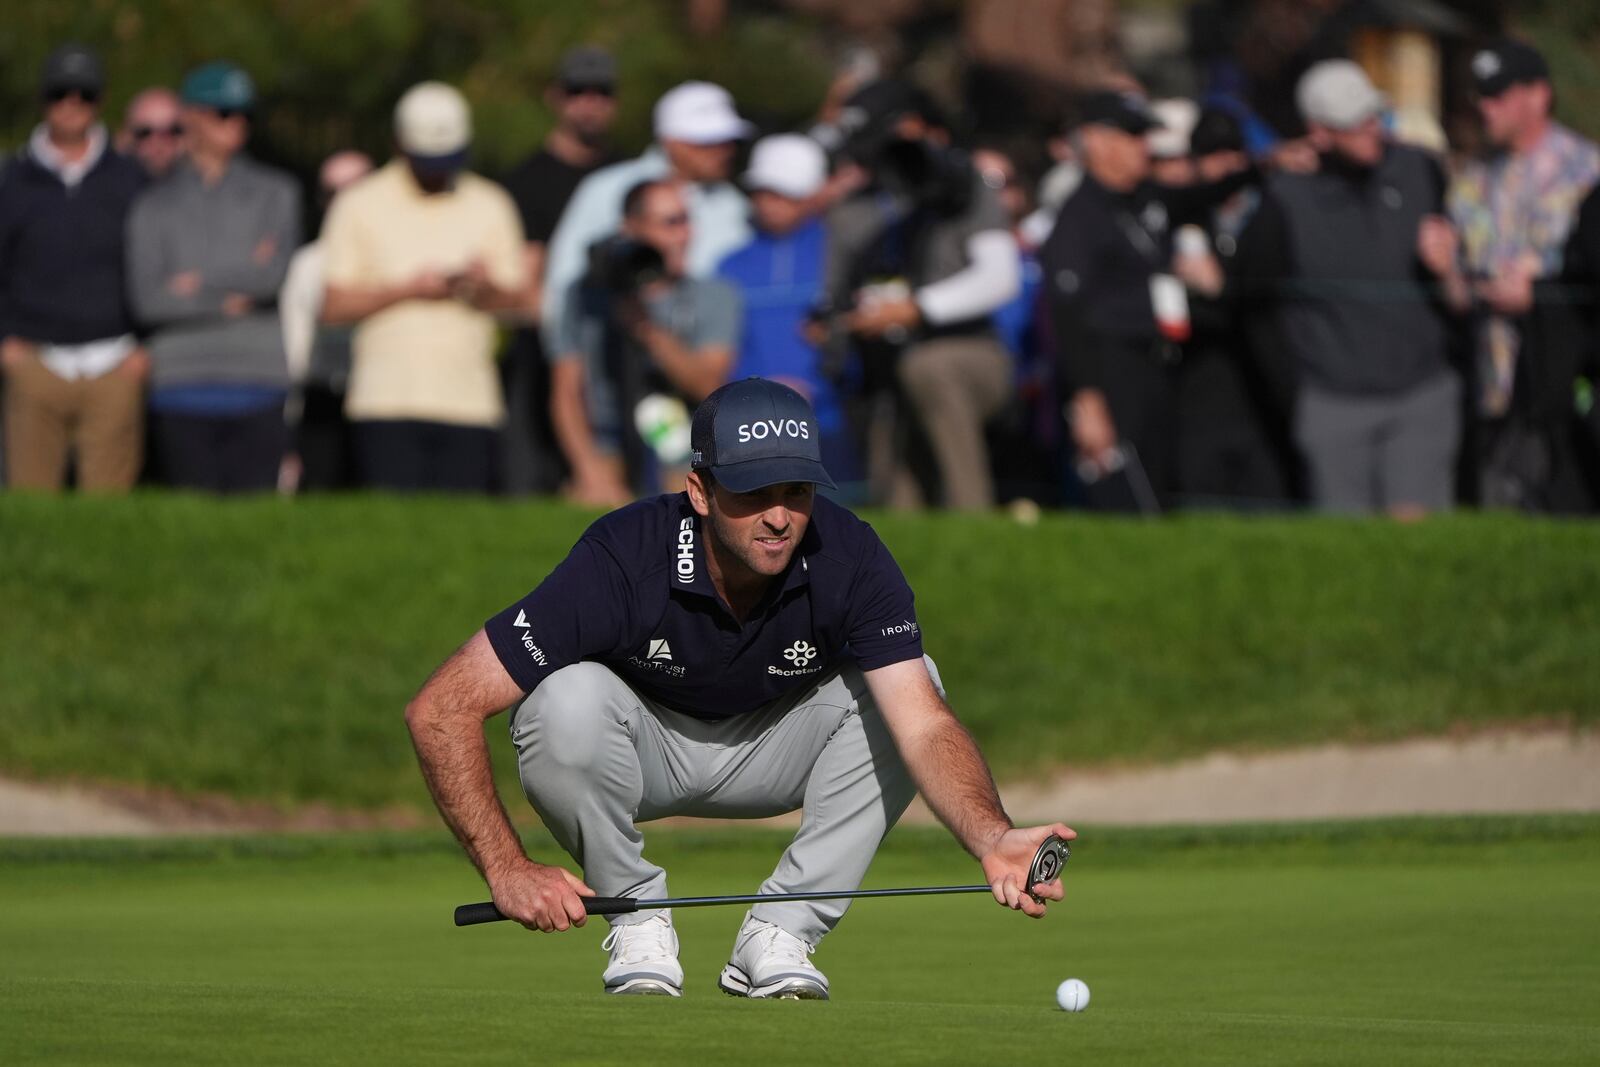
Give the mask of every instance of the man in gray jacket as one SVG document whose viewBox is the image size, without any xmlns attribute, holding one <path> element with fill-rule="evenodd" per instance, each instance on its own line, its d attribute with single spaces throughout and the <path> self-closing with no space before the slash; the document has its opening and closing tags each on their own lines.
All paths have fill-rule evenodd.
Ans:
<svg viewBox="0 0 1600 1067">
<path fill-rule="evenodd" d="M 276 300 L 301 230 L 300 194 L 293 178 L 243 155 L 256 93 L 247 73 L 228 63 L 211 63 L 190 73 L 181 87 L 188 154 L 167 179 L 149 188 L 136 202 L 129 221 L 127 251 L 132 302 L 136 315 L 152 333 L 151 443 L 160 474 L 171 485 L 223 492 L 273 489 L 285 447 L 284 403 L 289 378 Z"/>
<path fill-rule="evenodd" d="M 1299 379 L 1294 418 L 1294 437 L 1304 459 L 1313 503 L 1322 510 L 1411 518 L 1450 507 L 1461 424 L 1461 383 L 1448 361 L 1449 340 L 1438 280 L 1419 255 L 1424 231 L 1443 204 L 1444 178 L 1439 163 L 1418 150 L 1390 143 L 1381 128 L 1384 99 L 1354 62 L 1333 59 L 1313 66 L 1298 85 L 1297 100 L 1322 166 L 1315 174 L 1281 174 L 1270 185 L 1260 210 L 1243 235 L 1235 264 L 1243 307 L 1257 316 L 1254 333 L 1270 358 L 1287 352 Z"/>
</svg>

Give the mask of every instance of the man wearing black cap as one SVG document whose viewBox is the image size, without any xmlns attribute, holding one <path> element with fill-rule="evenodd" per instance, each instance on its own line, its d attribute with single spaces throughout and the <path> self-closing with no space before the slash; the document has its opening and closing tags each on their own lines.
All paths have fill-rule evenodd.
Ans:
<svg viewBox="0 0 1600 1067">
<path fill-rule="evenodd" d="M 70 456 L 75 456 L 77 485 L 86 490 L 126 490 L 138 478 L 143 454 L 143 384 L 149 361 L 136 341 L 125 293 L 124 224 L 144 178 L 135 164 L 111 150 L 98 108 L 105 81 L 99 59 L 87 48 L 68 44 L 49 56 L 40 82 L 45 116 L 16 162 L 0 179 L 0 365 L 5 372 L 6 476 L 11 487 L 52 490 L 63 486 Z"/>
<path fill-rule="evenodd" d="M 1151 161 L 1145 135 L 1160 125 L 1146 101 L 1132 93 L 1104 91 L 1087 95 L 1081 102 L 1074 140 L 1087 174 L 1063 208 L 1040 254 L 1055 333 L 1060 381 L 1080 470 L 1089 476 L 1091 505 L 1111 509 L 1165 507 L 1175 487 L 1178 363 L 1191 327 L 1182 283 L 1172 274 L 1173 236 L 1180 221 L 1200 221 L 1205 211 L 1245 185 L 1251 173 L 1243 169 L 1214 183 L 1181 188 L 1160 186 L 1150 180 Z M 1104 478 L 1118 469 L 1127 469 L 1129 482 Z"/>
<path fill-rule="evenodd" d="M 1506 40 L 1480 50 L 1470 60 L 1489 157 L 1466 164 L 1449 191 L 1448 209 L 1454 232 L 1436 222 L 1423 251 L 1434 270 L 1446 278 L 1446 289 L 1458 311 L 1473 314 L 1476 384 L 1473 408 L 1478 497 L 1485 505 L 1542 508 L 1551 506 L 1547 491 L 1552 471 L 1563 463 L 1560 442 L 1571 419 L 1572 375 L 1544 359 L 1538 339 L 1549 302 L 1537 299 L 1539 288 L 1560 275 L 1563 249 L 1582 200 L 1600 177 L 1600 147 L 1552 119 L 1553 93 L 1546 64 L 1538 52 L 1522 42 Z"/>
<path fill-rule="evenodd" d="M 1037 917 L 1061 887 L 1024 885 L 1031 856 L 1047 835 L 1075 836 L 1065 825 L 1013 828 L 975 743 L 945 705 L 932 662 L 924 656 L 910 588 L 872 528 L 814 491 L 833 484 L 820 461 L 816 416 L 798 392 L 755 377 L 725 385 L 702 402 L 693 421 L 694 466 L 686 492 L 641 501 L 598 520 L 539 587 L 494 617 L 434 674 L 406 710 L 408 725 L 435 803 L 489 884 L 499 910 L 530 928 L 561 931 L 585 921 L 584 896 L 667 897 L 666 872 L 644 859 L 638 823 L 676 814 L 751 819 L 803 809 L 801 828 L 763 889 L 764 893 L 858 887 L 881 840 L 917 791 L 981 865 L 999 903 Z M 845 901 L 757 905 L 746 917 L 718 985 L 735 996 L 826 999 L 829 982 L 807 957 L 845 913 Z M 612 918 L 606 991 L 680 996 L 683 980 L 670 911 L 644 911 Z M 523 788 L 547 827 L 584 870 L 584 877 L 529 860 L 494 790 L 482 722 L 510 705 Z"/>
<path fill-rule="evenodd" d="M 530 304 L 527 318 L 537 323 L 546 247 L 567 203 L 580 182 L 591 173 L 616 161 L 608 139 L 617 111 L 617 68 L 611 53 L 595 46 L 579 46 L 564 52 L 544 97 L 556 121 L 540 148 L 510 172 L 504 182 L 521 215 L 527 246 Z M 550 374 L 539 332 L 530 326 L 518 330 L 504 360 L 507 400 L 505 487 L 512 492 L 552 492 L 560 485 L 559 450 L 549 421 Z"/>
</svg>

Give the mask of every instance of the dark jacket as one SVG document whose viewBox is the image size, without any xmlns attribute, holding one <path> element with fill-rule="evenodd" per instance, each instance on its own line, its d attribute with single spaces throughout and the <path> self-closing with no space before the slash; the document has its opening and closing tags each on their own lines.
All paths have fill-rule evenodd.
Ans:
<svg viewBox="0 0 1600 1067">
<path fill-rule="evenodd" d="M 146 180 L 137 164 L 108 148 L 76 187 L 70 188 L 25 150 L 0 174 L 0 336 L 16 336 L 33 341 L 60 344 L 76 344 L 127 334 L 133 327 L 125 286 L 125 224 L 132 202 Z"/>
<path fill-rule="evenodd" d="M 1435 283 L 1415 251 L 1421 219 L 1441 211 L 1445 181 L 1437 164 L 1423 152 L 1404 146 L 1388 145 L 1380 165 L 1368 172 L 1327 168 L 1310 175 L 1282 174 L 1269 185 L 1263 205 L 1244 234 L 1235 266 L 1244 299 L 1257 310 L 1272 315 L 1283 345 L 1289 348 L 1304 384 L 1342 395 L 1390 395 L 1414 388 L 1448 371 L 1449 331 Z"/>
<path fill-rule="evenodd" d="M 1039 252 L 1054 338 L 1062 368 L 1063 383 L 1068 389 L 1103 388 L 1107 360 L 1143 357 L 1162 343 L 1151 302 L 1150 281 L 1152 275 L 1169 271 L 1173 256 L 1173 234 L 1184 223 L 1204 220 L 1214 206 L 1259 178 L 1255 171 L 1249 170 L 1216 183 L 1179 188 L 1144 182 L 1127 194 L 1110 191 L 1088 174 L 1062 207 L 1054 228 Z"/>
</svg>

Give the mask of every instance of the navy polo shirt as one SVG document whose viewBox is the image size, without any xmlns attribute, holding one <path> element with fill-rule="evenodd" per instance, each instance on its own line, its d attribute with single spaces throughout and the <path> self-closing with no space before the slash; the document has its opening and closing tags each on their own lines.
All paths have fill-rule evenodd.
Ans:
<svg viewBox="0 0 1600 1067">
<path fill-rule="evenodd" d="M 896 562 L 869 525 L 825 498 L 816 497 L 810 524 L 788 567 L 741 625 L 714 590 L 706 565 L 705 529 L 682 492 L 641 501 L 602 517 L 584 533 L 563 562 L 534 590 L 486 622 L 485 631 L 505 670 L 528 693 L 560 668 L 581 661 L 601 662 L 641 694 L 679 712 L 712 721 L 748 713 L 814 682 L 848 656 L 866 671 L 923 655 L 912 592 Z"/>
</svg>

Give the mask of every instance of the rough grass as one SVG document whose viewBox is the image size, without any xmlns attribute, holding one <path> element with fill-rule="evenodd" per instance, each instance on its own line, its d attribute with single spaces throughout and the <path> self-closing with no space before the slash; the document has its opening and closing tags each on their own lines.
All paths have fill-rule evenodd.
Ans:
<svg viewBox="0 0 1600 1067">
<path fill-rule="evenodd" d="M 1461 516 L 1414 526 L 1301 518 L 1244 519 L 1202 516 L 1152 523 L 1052 516 L 1028 528 L 998 517 L 875 517 L 915 587 L 928 649 L 939 663 L 953 701 L 1005 777 L 1063 762 L 1166 759 L 1222 746 L 1250 748 L 1443 732 L 1461 724 L 1537 719 L 1590 724 L 1600 715 L 1600 673 L 1593 669 L 1593 636 L 1600 631 L 1600 526 L 1501 516 Z M 489 615 L 539 581 L 593 516 L 556 504 L 369 497 L 228 501 L 148 493 L 124 500 L 0 498 L 0 771 L 123 781 L 285 802 L 321 800 L 347 804 L 425 803 L 401 720 L 403 704 L 432 668 Z M 499 719 L 489 727 L 504 772 L 508 745 Z"/>
<path fill-rule="evenodd" d="M 1454 819 L 1209 830 L 1085 831 L 1067 871 L 1068 900 L 1036 923 L 973 896 L 860 902 L 816 955 L 836 994 L 827 1005 L 731 1001 L 713 987 L 743 909 L 679 911 L 687 989 L 679 1002 L 605 997 L 600 991 L 602 923 L 563 935 L 533 935 L 505 924 L 460 930 L 449 925 L 450 907 L 484 893 L 475 876 L 441 835 L 195 842 L 0 842 L 0 944 L 6 948 L 0 975 L 0 1058 L 16 1063 L 545 1063 L 580 1064 L 1054 1063 L 1581 1064 L 1600 1056 L 1600 928 L 1593 920 L 1593 887 L 1600 874 L 1600 819 Z M 758 883 L 786 842 L 783 834 L 648 832 L 647 848 L 681 893 L 741 891 Z M 968 882 L 974 866 L 937 830 L 893 833 L 868 879 L 875 886 Z M 1052 990 L 1067 976 L 1085 979 L 1094 999 L 1081 1016 L 1055 1011 Z"/>
</svg>

